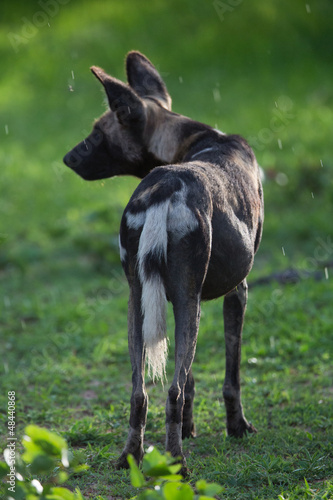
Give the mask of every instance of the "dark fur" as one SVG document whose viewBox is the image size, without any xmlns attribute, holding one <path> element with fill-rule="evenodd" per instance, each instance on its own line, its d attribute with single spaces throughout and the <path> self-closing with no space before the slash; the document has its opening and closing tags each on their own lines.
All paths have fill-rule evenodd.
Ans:
<svg viewBox="0 0 333 500">
<path fill-rule="evenodd" d="M 258 167 L 252 150 L 244 139 L 236 135 L 224 135 L 208 126 L 171 112 L 171 100 L 162 79 L 150 61 L 137 52 L 131 52 L 127 58 L 128 86 L 109 76 L 103 70 L 93 67 L 92 71 L 105 87 L 111 110 L 105 113 L 95 124 L 91 135 L 65 156 L 64 162 L 85 179 L 90 180 L 119 175 L 134 175 L 143 179 L 133 194 L 126 208 L 121 222 L 120 239 L 124 254 L 122 262 L 130 287 L 129 314 L 129 348 L 133 372 L 133 390 L 131 400 L 130 431 L 126 445 L 117 465 L 127 467 L 127 454 L 132 453 L 139 463 L 143 454 L 143 441 L 148 399 L 144 384 L 145 348 L 142 333 L 143 318 L 141 308 L 142 283 L 138 275 L 137 257 L 143 226 L 128 223 L 128 216 L 139 217 L 152 207 L 161 207 L 164 202 L 176 203 L 180 196 L 185 196 L 182 207 L 192 227 L 187 231 L 186 220 L 169 220 L 166 257 L 152 251 L 147 253 L 142 266 L 145 279 L 160 277 L 168 299 L 173 305 L 176 328 L 175 332 L 176 348 L 175 375 L 168 393 L 166 409 L 166 448 L 175 456 L 181 456 L 186 471 L 181 439 L 195 435 L 193 419 L 194 380 L 191 367 L 194 356 L 200 316 L 200 301 L 225 296 L 223 309 L 226 346 L 226 373 L 223 392 L 227 413 L 227 434 L 240 437 L 247 432 L 255 432 L 254 428 L 244 417 L 240 396 L 240 378 L 239 374 L 242 328 L 247 299 L 247 287 L 246 280 L 261 239 L 263 216 L 263 197 Z M 182 234 L 175 224 L 182 225 Z"/>
</svg>

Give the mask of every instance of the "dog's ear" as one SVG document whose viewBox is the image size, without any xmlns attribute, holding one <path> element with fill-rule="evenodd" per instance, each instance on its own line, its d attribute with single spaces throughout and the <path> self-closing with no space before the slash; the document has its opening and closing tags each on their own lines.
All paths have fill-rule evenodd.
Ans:
<svg viewBox="0 0 333 500">
<path fill-rule="evenodd" d="M 144 105 L 139 96 L 127 85 L 117 79 L 110 76 L 102 69 L 92 65 L 91 71 L 103 85 L 105 89 L 108 98 L 110 109 L 115 112 L 120 123 L 125 126 L 132 126 L 143 122 L 145 117 Z"/>
<path fill-rule="evenodd" d="M 162 106 L 169 110 L 171 109 L 171 99 L 164 82 L 156 69 L 150 61 L 143 55 L 139 52 L 135 51 L 131 51 L 127 56 L 126 65 L 127 76 L 129 84 L 140 97 L 152 97 L 158 100 Z"/>
</svg>

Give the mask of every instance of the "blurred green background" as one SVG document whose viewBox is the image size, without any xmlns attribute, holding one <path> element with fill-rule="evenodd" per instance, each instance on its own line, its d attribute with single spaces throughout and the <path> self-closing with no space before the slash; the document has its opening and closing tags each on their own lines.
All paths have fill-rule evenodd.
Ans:
<svg viewBox="0 0 333 500">
<path fill-rule="evenodd" d="M 124 79 L 124 56 L 131 49 L 141 50 L 154 62 L 162 74 L 172 97 L 175 111 L 215 126 L 228 133 L 241 133 L 251 143 L 266 174 L 265 192 L 266 214 L 263 244 L 255 266 L 273 268 L 278 266 L 303 265 L 303 260 L 312 257 L 319 236 L 326 241 L 331 232 L 329 212 L 332 199 L 332 54 L 332 2 L 323 0 L 314 2 L 260 1 L 164 1 L 138 2 L 126 0 L 89 2 L 44 0 L 37 2 L 1 2 L 1 53 L 2 67 L 0 89 L 1 191 L 0 267 L 5 270 L 12 265 L 25 269 L 42 257 L 54 260 L 67 238 L 97 251 L 103 251 L 103 238 L 112 238 L 118 230 L 119 216 L 136 183 L 134 179 L 117 179 L 95 184 L 84 183 L 62 164 L 62 156 L 90 131 L 92 121 L 104 111 L 102 90 L 89 71 L 90 65 L 100 65 L 116 77 Z M 58 266 L 62 265 L 63 256 L 57 256 Z"/>
<path fill-rule="evenodd" d="M 263 244 L 256 267 L 303 266 L 303 260 L 312 257 L 320 237 L 326 241 L 331 232 L 329 212 L 332 199 L 332 54 L 332 2 L 323 0 L 314 2 L 260 1 L 164 1 L 138 2 L 126 0 L 89 2 L 42 0 L 38 2 L 1 2 L 1 53 L 2 68 L 0 86 L 1 190 L 1 228 L 0 267 L 4 269 L 11 265 L 25 268 L 43 256 L 53 260 L 68 237 L 99 252 L 104 244 L 93 239 L 111 238 L 117 232 L 120 213 L 137 182 L 132 179 L 118 179 L 94 184 L 84 183 L 62 164 L 62 156 L 90 131 L 92 121 L 104 111 L 102 90 L 88 70 L 91 65 L 100 65 L 116 77 L 124 79 L 124 56 L 131 49 L 141 50 L 154 62 L 162 74 L 172 96 L 173 110 L 217 127 L 226 132 L 242 134 L 250 141 L 266 174 L 265 192 L 266 214 Z"/>
<path fill-rule="evenodd" d="M 95 494 L 112 485 L 114 497 L 129 497 L 128 479 L 108 465 L 120 451 L 125 438 L 130 394 L 130 369 L 127 348 L 127 289 L 118 254 L 118 233 L 121 214 L 138 180 L 133 178 L 118 178 L 86 183 L 61 163 L 64 154 L 89 133 L 93 121 L 106 110 L 101 86 L 88 69 L 97 64 L 123 81 L 125 55 L 132 48 L 148 56 L 163 76 L 173 100 L 173 110 L 228 132 L 241 134 L 250 142 L 264 171 L 265 219 L 263 238 L 249 281 L 293 266 L 302 275 L 301 283 L 283 288 L 272 285 L 254 288 L 250 296 L 244 334 L 242 370 L 246 407 L 262 434 L 237 446 L 220 438 L 225 416 L 221 396 L 224 351 L 221 301 L 204 304 L 195 369 L 198 385 L 198 418 L 199 436 L 189 462 L 194 472 L 227 485 L 229 498 L 275 498 L 283 486 L 295 492 L 305 476 L 314 483 L 332 477 L 328 457 L 332 441 L 332 282 L 333 240 L 332 221 L 333 95 L 332 32 L 333 4 L 330 0 L 251 0 L 202 1 L 196 0 L 105 1 L 68 0 L 6 1 L 0 3 L 0 342 L 2 350 L 0 408 L 5 407 L 7 390 L 17 390 L 17 420 L 19 436 L 28 422 L 45 425 L 65 434 L 71 445 L 82 448 L 82 460 L 93 466 L 84 491 L 92 494 L 91 484 L 99 481 Z M 166 395 L 157 386 L 149 410 L 148 439 L 163 446 L 163 405 Z M 300 449 L 314 457 L 326 466 L 304 471 Z M 268 455 L 279 456 L 280 462 L 255 464 Z M 307 272 L 320 271 L 323 281 L 307 280 Z M 248 484 L 267 495 L 252 496 Z M 6 431 L 6 417 L 0 413 L 0 424 Z M 268 470 L 263 480 L 257 470 Z M 271 432 L 272 410 L 276 429 Z M 169 381 L 173 366 L 169 363 Z"/>
</svg>

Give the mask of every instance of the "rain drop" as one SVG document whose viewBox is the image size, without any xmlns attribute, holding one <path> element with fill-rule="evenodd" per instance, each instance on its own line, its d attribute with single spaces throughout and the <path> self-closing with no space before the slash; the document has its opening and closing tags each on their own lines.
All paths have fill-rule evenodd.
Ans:
<svg viewBox="0 0 333 500">
<path fill-rule="evenodd" d="M 220 90 L 218 88 L 214 88 L 213 91 L 213 97 L 215 102 L 217 102 L 221 101 L 221 99 Z"/>
<path fill-rule="evenodd" d="M 328 279 L 329 278 L 328 269 L 329 268 L 325 267 L 325 278 Z"/>
<path fill-rule="evenodd" d="M 282 252 L 285 257 L 285 250 L 283 246 L 282 247 Z"/>
<path fill-rule="evenodd" d="M 277 140 L 279 148 L 281 151 L 282 149 L 282 143 L 281 139 L 279 139 Z"/>
<path fill-rule="evenodd" d="M 7 136 L 9 132 L 8 130 L 8 126 L 6 123 L 5 128 L 5 132 Z"/>
<path fill-rule="evenodd" d="M 311 13 L 311 9 L 309 4 L 306 4 L 306 11 L 308 14 Z"/>
<path fill-rule="evenodd" d="M 278 172 L 275 178 L 276 183 L 281 186 L 284 186 L 288 184 L 289 180 L 286 174 L 282 172 Z"/>
</svg>

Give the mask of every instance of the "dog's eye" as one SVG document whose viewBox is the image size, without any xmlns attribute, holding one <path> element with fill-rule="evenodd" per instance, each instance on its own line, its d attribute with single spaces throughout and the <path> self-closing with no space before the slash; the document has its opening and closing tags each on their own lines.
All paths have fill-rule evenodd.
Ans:
<svg viewBox="0 0 333 500">
<path fill-rule="evenodd" d="M 92 133 L 91 137 L 90 135 L 90 140 L 93 145 L 97 145 L 101 143 L 103 139 L 103 134 L 101 130 L 97 129 Z"/>
</svg>

